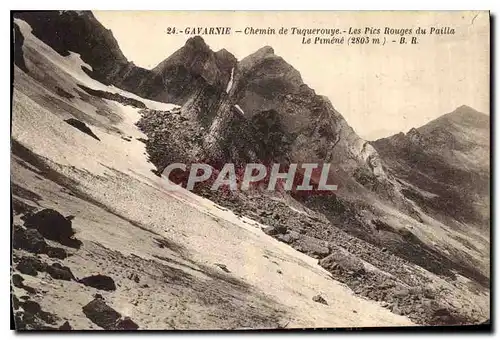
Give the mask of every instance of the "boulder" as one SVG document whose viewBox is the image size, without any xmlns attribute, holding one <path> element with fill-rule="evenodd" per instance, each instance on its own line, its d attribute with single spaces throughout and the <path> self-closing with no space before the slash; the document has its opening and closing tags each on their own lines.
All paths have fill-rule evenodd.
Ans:
<svg viewBox="0 0 500 340">
<path fill-rule="evenodd" d="M 19 308 L 20 302 L 18 298 L 15 295 L 11 294 L 12 298 L 12 306 L 14 310 L 20 309 Z"/>
<path fill-rule="evenodd" d="M 72 226 L 72 222 L 55 210 L 51 209 L 45 209 L 25 217 L 24 224 L 27 228 L 36 229 L 43 237 L 57 242 L 63 245 L 74 248 L 80 248 L 82 242 L 74 238 L 75 231 L 74 233 Z"/>
<path fill-rule="evenodd" d="M 59 259 L 64 259 L 69 256 L 68 255 L 65 249 L 57 247 L 52 247 L 48 246 L 47 248 L 47 252 L 46 253 L 49 257 Z"/>
<path fill-rule="evenodd" d="M 128 277 L 129 279 L 135 281 L 133 282 L 139 283 L 140 281 L 140 276 L 139 278 L 138 274 L 134 273 L 131 273 Z"/>
<path fill-rule="evenodd" d="M 25 285 L 23 283 L 24 279 L 21 275 L 17 274 L 13 274 L 12 277 L 12 282 L 13 286 L 20 288 L 21 288 Z"/>
<path fill-rule="evenodd" d="M 224 271 L 228 273 L 230 273 L 230 271 L 225 264 L 215 263 L 216 267 L 217 266 Z"/>
<path fill-rule="evenodd" d="M 83 278 L 79 280 L 79 282 L 86 286 L 89 286 L 98 289 L 108 291 L 112 291 L 116 290 L 116 286 L 114 280 L 110 277 L 105 275 L 97 274 L 99 275 L 94 275 Z"/>
<path fill-rule="evenodd" d="M 29 252 L 36 254 L 46 254 L 52 258 L 64 259 L 68 256 L 67 252 L 63 248 L 53 247 L 47 244 L 45 240 L 38 230 L 34 229 L 25 229 L 20 226 L 15 225 L 14 228 L 13 243 L 13 247 L 17 249 L 23 249 Z"/>
<path fill-rule="evenodd" d="M 300 251 L 305 253 L 313 257 L 318 258 L 323 258 L 329 255 L 330 251 L 325 241 L 310 237 L 302 235 L 296 242 L 301 250 Z"/>
<path fill-rule="evenodd" d="M 343 274 L 351 275 L 355 276 L 359 276 L 365 273 L 364 263 L 354 255 L 350 253 L 344 249 L 339 247 L 335 247 L 330 255 L 326 257 L 319 261 L 319 265 L 331 272 L 335 273 L 339 272 Z"/>
<path fill-rule="evenodd" d="M 327 301 L 320 295 L 316 295 L 311 299 L 315 302 L 320 303 L 326 305 L 328 305 Z"/>
<path fill-rule="evenodd" d="M 37 230 L 33 229 L 25 229 L 20 226 L 14 224 L 13 245 L 14 249 L 23 249 L 29 252 L 37 254 L 46 253 L 48 245 L 43 237 Z"/>
<path fill-rule="evenodd" d="M 128 317 L 122 317 L 122 315 L 111 307 L 106 304 L 102 298 L 96 298 L 90 302 L 82 308 L 83 312 L 92 322 L 106 330 L 136 330 L 140 327 Z"/>
<path fill-rule="evenodd" d="M 101 299 L 94 299 L 82 308 L 83 312 L 92 322 L 106 330 L 115 330 L 117 322 L 121 318 L 121 314 L 109 306 Z"/>
<path fill-rule="evenodd" d="M 68 321 L 65 321 L 59 328 L 59 330 L 72 330 L 72 328 Z"/>
<path fill-rule="evenodd" d="M 58 263 L 53 263 L 52 265 L 46 266 L 46 271 L 51 277 L 55 279 L 64 280 L 68 281 L 75 280 L 75 278 L 73 274 L 69 268 Z"/>
<path fill-rule="evenodd" d="M 285 243 L 289 244 L 293 242 L 293 240 L 289 234 L 279 234 L 275 236 L 277 240 L 278 240 Z"/>
<path fill-rule="evenodd" d="M 279 234 L 284 234 L 288 231 L 287 230 L 286 226 L 280 225 L 278 226 L 270 226 L 263 229 L 263 230 L 265 234 L 273 236 Z"/>
<path fill-rule="evenodd" d="M 121 330 L 136 330 L 140 327 L 137 324 L 128 317 L 125 317 L 121 319 L 116 323 L 116 329 Z"/>
<path fill-rule="evenodd" d="M 39 259 L 32 257 L 22 257 L 16 266 L 16 269 L 20 271 L 21 273 L 33 276 L 37 276 L 38 272 L 45 271 L 46 269 L 46 264 L 39 260 Z"/>
</svg>

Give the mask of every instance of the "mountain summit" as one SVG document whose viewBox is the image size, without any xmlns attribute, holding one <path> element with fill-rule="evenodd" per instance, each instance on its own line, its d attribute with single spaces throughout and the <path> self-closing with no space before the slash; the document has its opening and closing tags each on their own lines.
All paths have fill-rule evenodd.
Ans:
<svg viewBox="0 0 500 340">
<path fill-rule="evenodd" d="M 378 140 L 372 143 L 394 175 L 412 184 L 414 188 L 407 188 L 405 192 L 413 199 L 419 202 L 426 208 L 434 211 L 443 216 L 453 216 L 459 220 L 475 223 L 483 228 L 487 228 L 489 221 L 489 174 L 490 164 L 489 117 L 469 107 L 464 105 L 418 128 L 413 128 L 405 135 L 401 133 L 390 137 Z M 434 194 L 432 198 L 421 194 L 415 187 Z"/>
</svg>

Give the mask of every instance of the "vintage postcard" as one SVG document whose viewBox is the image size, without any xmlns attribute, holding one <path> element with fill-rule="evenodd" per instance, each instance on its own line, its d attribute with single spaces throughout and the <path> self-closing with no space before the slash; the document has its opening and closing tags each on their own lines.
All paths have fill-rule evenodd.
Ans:
<svg viewBox="0 0 500 340">
<path fill-rule="evenodd" d="M 12 125 L 11 148 L 12 235 L 11 296 L 15 330 L 254 330 L 474 325 L 479 329 L 490 328 L 490 15 L 487 11 L 94 11 L 13 11 L 12 16 Z"/>
</svg>

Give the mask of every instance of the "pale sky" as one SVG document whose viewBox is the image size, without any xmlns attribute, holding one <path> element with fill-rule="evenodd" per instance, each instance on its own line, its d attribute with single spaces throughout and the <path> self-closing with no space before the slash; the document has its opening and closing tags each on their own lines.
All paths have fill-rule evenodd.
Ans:
<svg viewBox="0 0 500 340">
<path fill-rule="evenodd" d="M 426 35 L 421 37 L 418 45 L 401 45 L 389 42 L 384 45 L 303 45 L 301 35 L 245 35 L 239 32 L 228 35 L 203 35 L 204 40 L 215 51 L 225 48 L 240 60 L 265 45 L 272 46 L 276 54 L 282 57 L 300 72 L 304 81 L 319 94 L 329 97 L 333 105 L 361 137 L 371 140 L 418 127 L 462 105 L 467 105 L 489 115 L 489 17 L 487 12 L 296 12 L 215 12 L 109 11 L 94 11 L 95 16 L 106 28 L 111 29 L 125 56 L 139 66 L 146 68 L 152 68 L 179 49 L 191 35 L 181 34 L 172 35 L 166 33 L 169 26 L 183 31 L 186 27 L 230 26 L 233 30 L 243 30 L 247 27 L 262 28 L 298 27 L 303 28 L 338 28 L 345 30 L 368 27 L 381 28 L 409 28 L 452 27 L 457 32 L 453 35 Z"/>
</svg>

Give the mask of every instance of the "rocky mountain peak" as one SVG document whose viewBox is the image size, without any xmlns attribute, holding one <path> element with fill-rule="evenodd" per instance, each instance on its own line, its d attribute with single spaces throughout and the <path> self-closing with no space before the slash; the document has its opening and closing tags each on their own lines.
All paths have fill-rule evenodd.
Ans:
<svg viewBox="0 0 500 340">
<path fill-rule="evenodd" d="M 452 112 L 444 116 L 452 121 L 464 125 L 471 125 L 480 128 L 489 128 L 489 116 L 474 109 L 466 105 L 462 105 L 456 109 Z"/>
<path fill-rule="evenodd" d="M 205 43 L 204 39 L 200 36 L 195 36 L 188 39 L 185 44 L 186 47 L 190 47 L 200 51 L 208 51 L 210 50 L 209 46 Z"/>
<path fill-rule="evenodd" d="M 428 123 L 418 130 L 422 133 L 432 133 L 435 129 L 450 131 L 458 127 L 480 129 L 489 129 L 489 116 L 474 109 L 466 105 L 462 105 L 454 110 Z"/>
<path fill-rule="evenodd" d="M 255 52 L 254 54 L 261 56 L 261 57 L 269 55 L 273 55 L 275 54 L 274 49 L 270 46 L 268 46 L 266 45 Z"/>
</svg>

